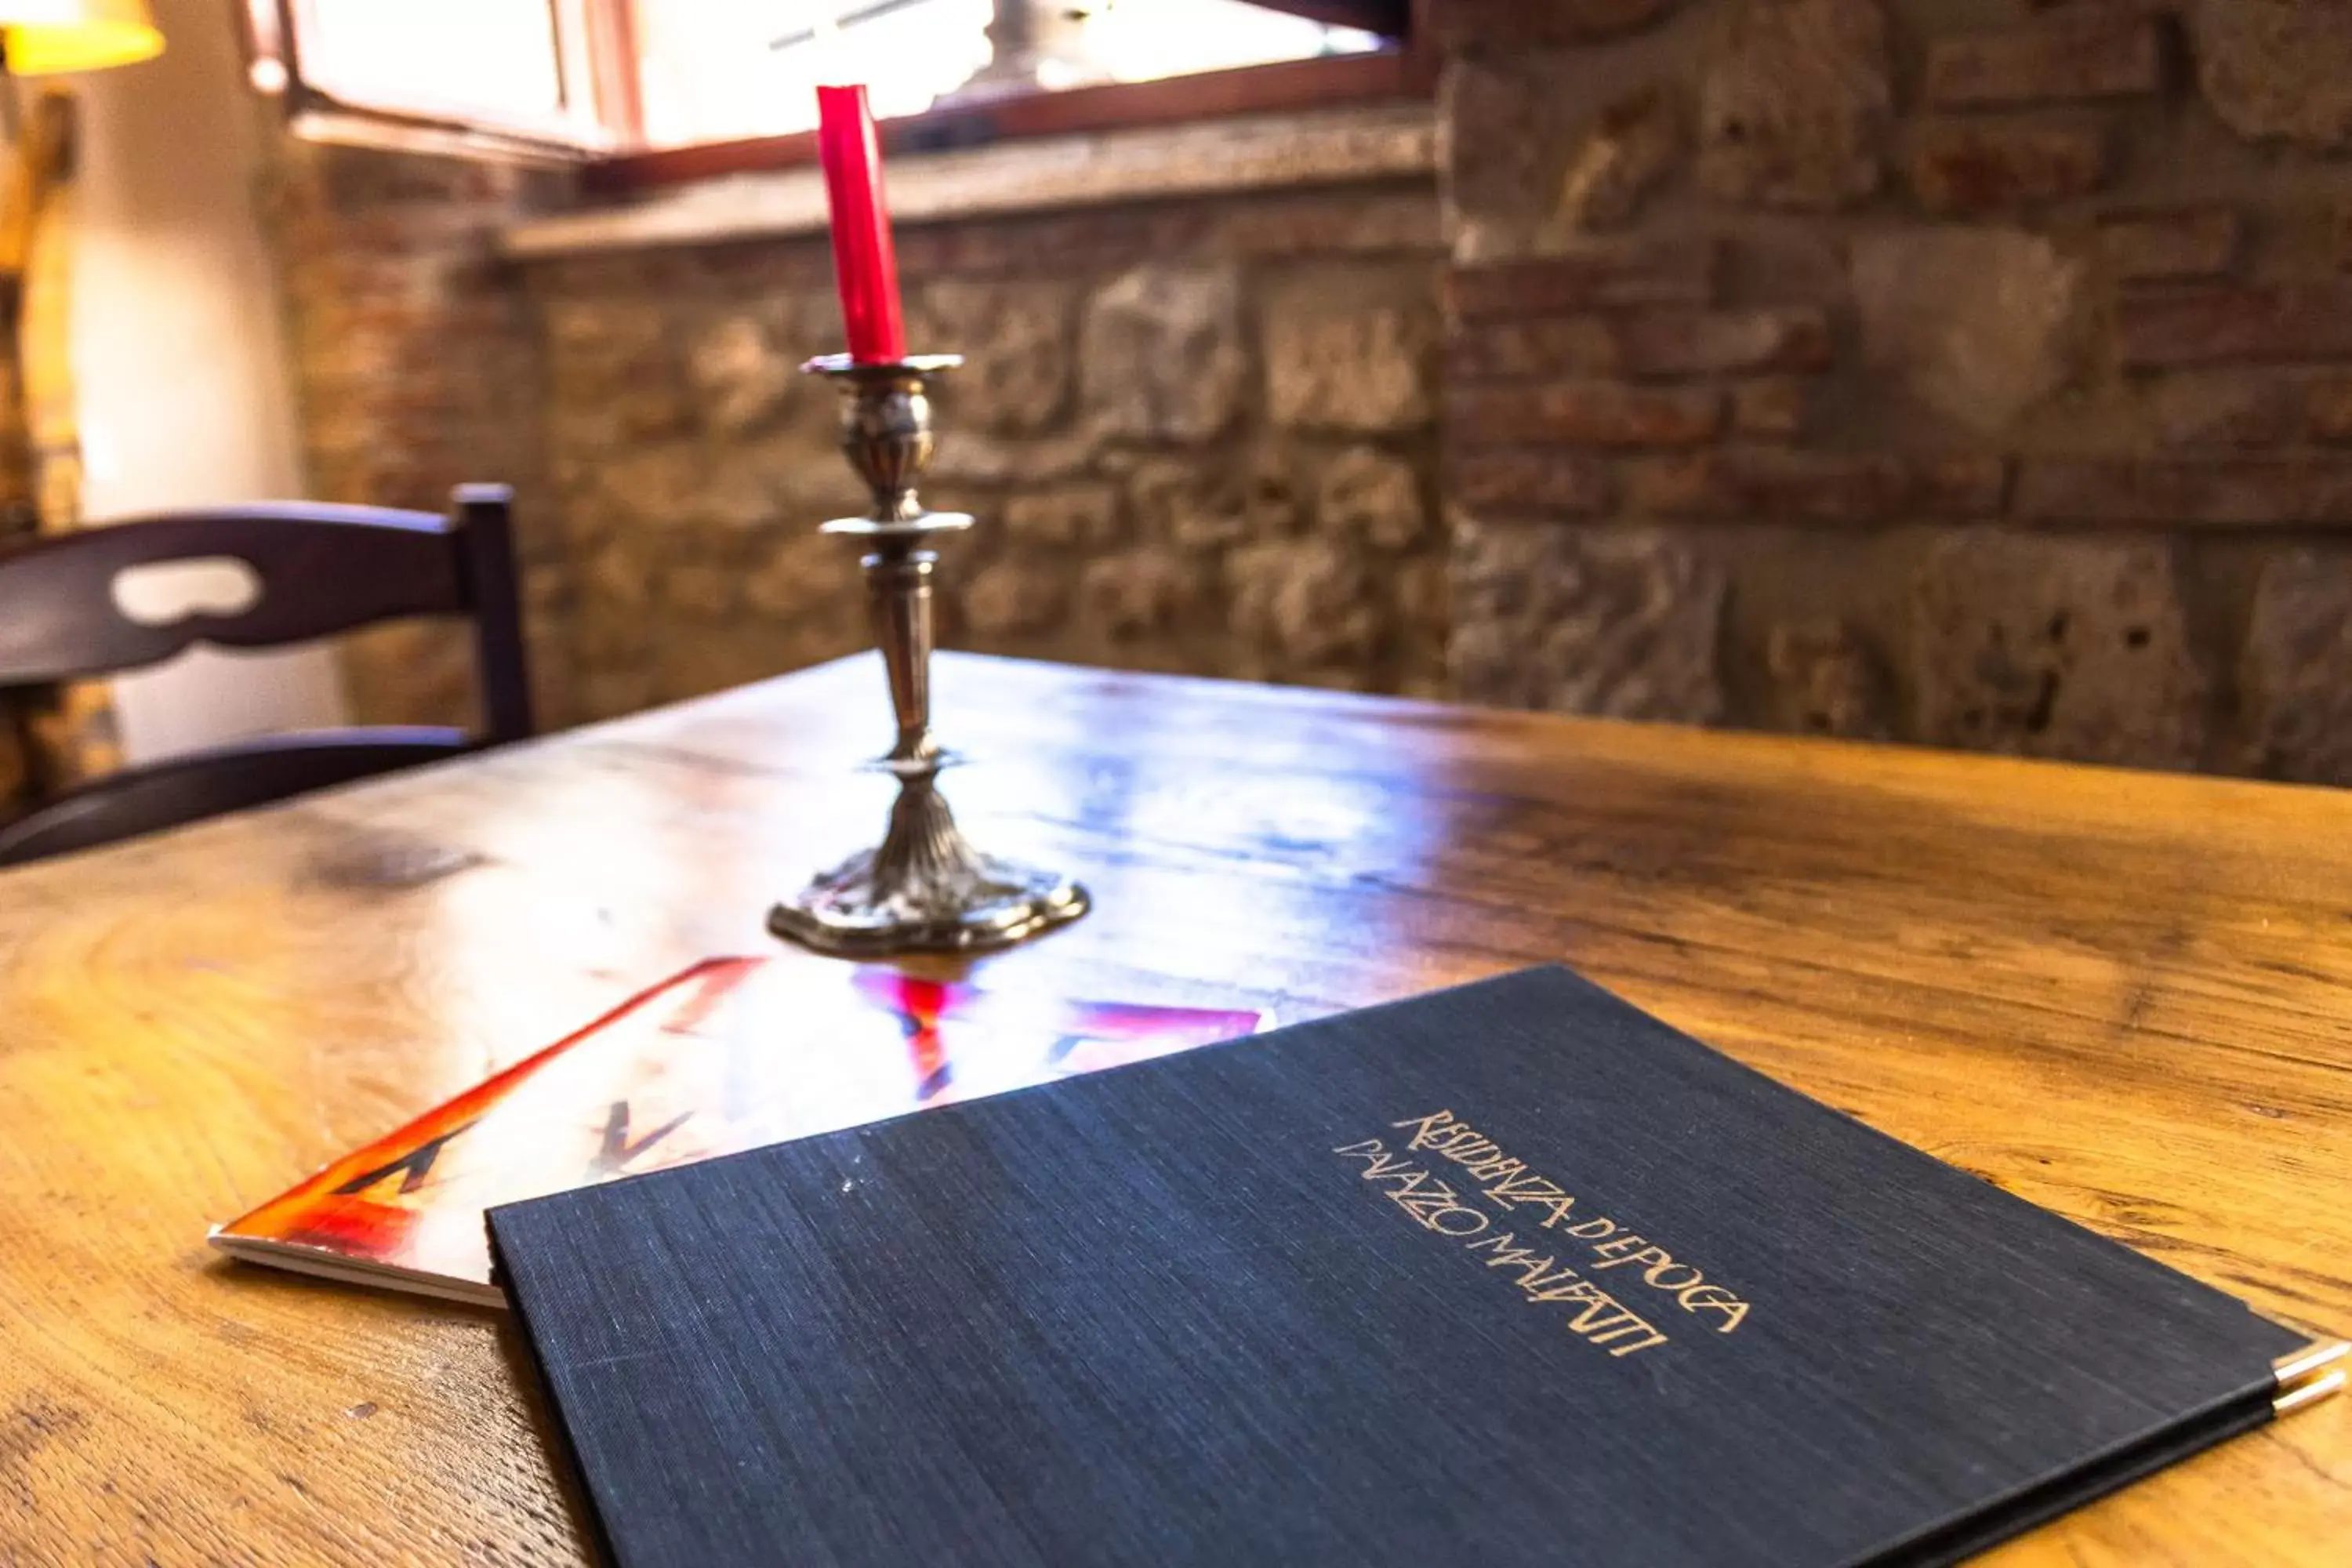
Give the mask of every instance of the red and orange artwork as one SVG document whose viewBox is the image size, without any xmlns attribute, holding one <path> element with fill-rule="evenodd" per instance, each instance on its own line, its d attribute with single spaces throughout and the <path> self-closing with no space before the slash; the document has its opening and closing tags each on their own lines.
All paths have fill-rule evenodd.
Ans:
<svg viewBox="0 0 2352 1568">
<path fill-rule="evenodd" d="M 498 1302 L 482 1215 L 488 1207 L 1134 1061 L 1255 1032 L 1266 1023 L 1261 1012 L 1076 1000 L 920 979 L 882 967 L 814 966 L 767 958 L 717 958 L 696 964 L 373 1143 L 354 1151 L 213 1234 L 214 1245 L 247 1260 L 460 1300 Z"/>
</svg>

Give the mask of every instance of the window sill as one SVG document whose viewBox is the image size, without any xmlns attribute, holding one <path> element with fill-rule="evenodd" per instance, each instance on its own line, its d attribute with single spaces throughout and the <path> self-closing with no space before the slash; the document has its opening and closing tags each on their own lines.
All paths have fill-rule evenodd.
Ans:
<svg viewBox="0 0 2352 1568">
<path fill-rule="evenodd" d="M 1330 110 L 1230 119 L 1003 142 L 985 148 L 898 157 L 889 163 L 889 201 L 897 222 L 913 224 L 1138 201 L 1202 197 L 1280 188 L 1429 178 L 1435 170 L 1435 122 L 1427 100 L 1409 100 Z M 499 237 L 502 254 L 517 259 L 808 235 L 828 226 L 824 182 L 817 168 L 804 166 L 683 184 L 633 204 L 539 218 L 509 227 Z"/>
</svg>

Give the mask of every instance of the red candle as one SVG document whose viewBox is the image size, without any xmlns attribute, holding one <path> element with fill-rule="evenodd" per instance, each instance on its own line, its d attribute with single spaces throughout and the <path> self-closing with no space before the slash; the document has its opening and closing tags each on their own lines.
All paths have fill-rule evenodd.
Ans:
<svg viewBox="0 0 2352 1568">
<path fill-rule="evenodd" d="M 852 360 L 868 363 L 896 362 L 907 357 L 892 234 L 883 195 L 878 143 L 863 85 L 816 87 L 820 115 L 819 149 L 827 190 L 837 284 Z"/>
</svg>

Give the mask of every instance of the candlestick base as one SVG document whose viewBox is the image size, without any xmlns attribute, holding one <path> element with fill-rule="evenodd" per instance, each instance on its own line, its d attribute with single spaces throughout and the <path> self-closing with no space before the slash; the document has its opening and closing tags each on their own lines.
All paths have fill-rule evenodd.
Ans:
<svg viewBox="0 0 2352 1568">
<path fill-rule="evenodd" d="M 1055 873 L 980 853 L 965 841 L 936 784 L 936 767 L 898 770 L 901 786 L 884 842 L 818 877 L 793 900 L 773 907 L 767 921 L 772 932 L 828 954 L 866 957 L 910 952 L 977 952 L 1010 945 L 1087 913 L 1090 901 L 1084 888 Z"/>
</svg>

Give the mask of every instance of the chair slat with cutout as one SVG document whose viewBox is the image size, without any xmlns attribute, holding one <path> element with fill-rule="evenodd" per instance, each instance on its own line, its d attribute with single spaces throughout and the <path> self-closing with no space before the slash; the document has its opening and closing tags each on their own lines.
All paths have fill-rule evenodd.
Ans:
<svg viewBox="0 0 2352 1568">
<path fill-rule="evenodd" d="M 285 646 L 410 616 L 455 616 L 472 621 L 483 726 L 477 735 L 455 729 L 401 727 L 308 732 L 217 748 L 106 775 L 41 803 L 0 828 L 0 865 L 15 864 L 125 838 L 474 749 L 525 738 L 534 732 L 506 486 L 467 485 L 455 491 L 450 515 L 322 504 L 263 503 L 131 520 L 45 539 L 0 552 L 0 687 L 27 686 L 119 673 L 158 664 L 197 644 L 248 648 Z M 165 563 L 239 562 L 255 587 L 245 602 L 159 617 L 144 614 L 125 576 Z"/>
</svg>

